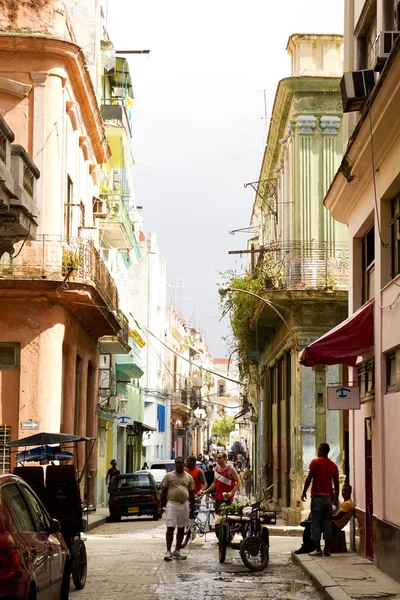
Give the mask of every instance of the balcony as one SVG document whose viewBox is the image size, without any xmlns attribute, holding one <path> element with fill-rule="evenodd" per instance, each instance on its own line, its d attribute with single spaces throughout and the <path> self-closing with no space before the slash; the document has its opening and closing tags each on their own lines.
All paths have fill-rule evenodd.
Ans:
<svg viewBox="0 0 400 600">
<path fill-rule="evenodd" d="M 116 316 L 121 328 L 118 333 L 115 335 L 102 336 L 99 341 L 100 345 L 100 354 L 129 354 L 131 349 L 129 343 L 129 324 L 127 318 L 119 309 Z"/>
<path fill-rule="evenodd" d="M 3 297 L 22 296 L 41 297 L 45 296 L 64 306 L 70 312 L 76 316 L 93 335 L 100 337 L 104 335 L 119 336 L 127 346 L 129 329 L 126 319 L 118 309 L 119 302 L 117 289 L 114 281 L 91 240 L 53 235 L 39 235 L 35 241 L 26 241 L 20 248 L 21 252 L 11 261 L 5 254 L 0 261 L 0 288 Z"/>
<path fill-rule="evenodd" d="M 346 243 L 316 242 L 290 241 L 291 242 L 276 243 L 264 247 L 260 254 L 257 266 L 258 270 L 263 273 L 265 280 L 265 290 L 314 290 L 318 291 L 329 290 L 347 290 L 348 282 L 348 247 Z"/>
<path fill-rule="evenodd" d="M 100 246 L 105 242 L 108 248 L 110 246 L 124 252 L 130 251 L 133 247 L 132 234 L 132 230 L 133 224 L 129 217 L 129 213 L 121 192 L 108 192 L 99 195 L 104 204 L 103 213 L 97 213 L 107 215 L 100 218 L 99 222 L 100 238 Z"/>
<path fill-rule="evenodd" d="M 178 412 L 191 413 L 190 393 L 184 390 L 178 390 L 171 393 L 171 409 Z"/>
<path fill-rule="evenodd" d="M 36 237 L 38 211 L 35 200 L 35 186 L 40 174 L 35 165 L 22 146 L 13 143 L 14 135 L 4 120 L 0 115 L 0 253 L 0 257 L 6 253 L 12 255 L 14 251 L 14 245 L 22 239 L 32 240 Z"/>
<path fill-rule="evenodd" d="M 291 241 L 292 242 L 272 244 L 263 248 L 257 264 L 257 273 L 263 277 L 264 287 L 261 293 L 262 297 L 272 303 L 280 315 L 267 304 L 260 301 L 256 307 L 250 322 L 255 347 L 255 336 L 258 344 L 269 342 L 277 328 L 285 323 L 294 328 L 309 327 L 331 328 L 336 325 L 347 311 L 348 267 L 348 248 L 346 243 L 313 242 Z"/>
<path fill-rule="evenodd" d="M 109 100 L 102 100 L 102 103 L 100 109 L 103 120 L 106 125 L 108 124 L 124 128 L 130 138 L 132 136 L 130 124 L 127 110 L 126 105 L 124 100 L 119 98 L 113 98 Z"/>
</svg>

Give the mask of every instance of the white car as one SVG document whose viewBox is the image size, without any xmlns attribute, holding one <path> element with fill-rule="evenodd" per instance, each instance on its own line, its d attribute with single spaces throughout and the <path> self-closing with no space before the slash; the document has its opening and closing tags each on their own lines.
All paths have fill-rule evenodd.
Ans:
<svg viewBox="0 0 400 600">
<path fill-rule="evenodd" d="M 161 489 L 161 484 L 163 479 L 167 472 L 165 469 L 148 469 L 150 470 L 146 471 L 152 475 L 159 490 Z"/>
</svg>

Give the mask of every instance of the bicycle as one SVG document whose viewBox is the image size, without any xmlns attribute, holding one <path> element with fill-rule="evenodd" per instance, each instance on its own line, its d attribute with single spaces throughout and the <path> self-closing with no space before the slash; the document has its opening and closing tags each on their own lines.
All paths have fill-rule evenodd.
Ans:
<svg viewBox="0 0 400 600">
<path fill-rule="evenodd" d="M 190 540 L 194 540 L 197 536 L 202 537 L 207 534 L 214 531 L 215 511 L 214 506 L 214 502 L 210 499 L 207 506 L 204 508 L 200 507 L 195 513 L 194 519 L 190 519 L 189 525 L 185 528 L 183 540 L 181 548 L 184 548 Z M 200 515 L 205 515 L 205 519 L 200 518 Z"/>
<path fill-rule="evenodd" d="M 241 558 L 246 567 L 253 571 L 261 571 L 267 567 L 269 560 L 269 533 L 267 527 L 262 527 L 261 522 L 260 507 L 261 501 L 251 504 L 251 514 L 239 516 L 226 514 L 220 526 L 219 539 L 219 562 L 225 562 L 227 548 L 232 534 L 232 529 L 236 529 L 241 525 L 243 539 L 239 547 Z"/>
</svg>

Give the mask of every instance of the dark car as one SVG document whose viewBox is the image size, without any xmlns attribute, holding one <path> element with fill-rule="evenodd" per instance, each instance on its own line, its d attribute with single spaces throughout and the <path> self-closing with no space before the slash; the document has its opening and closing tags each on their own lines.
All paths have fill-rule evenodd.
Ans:
<svg viewBox="0 0 400 600">
<path fill-rule="evenodd" d="M 121 474 L 114 477 L 110 494 L 109 501 L 110 521 L 119 521 L 122 516 L 137 516 L 148 515 L 153 516 L 153 520 L 157 520 L 161 517 L 162 511 L 159 492 L 153 475 L 147 471 L 144 470 L 129 474 Z"/>
<path fill-rule="evenodd" d="M 12 475 L 0 475 L 0 598 L 10 600 L 31 600 L 67 600 L 69 596 L 70 568 L 70 560 L 68 548 L 62 536 L 59 532 L 60 526 L 59 522 L 51 518 L 41 502 L 31 488 L 19 477 Z"/>
</svg>

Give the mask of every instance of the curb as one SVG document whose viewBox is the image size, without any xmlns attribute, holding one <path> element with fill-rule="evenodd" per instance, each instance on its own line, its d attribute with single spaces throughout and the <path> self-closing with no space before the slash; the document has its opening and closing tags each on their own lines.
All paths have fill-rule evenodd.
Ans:
<svg viewBox="0 0 400 600">
<path fill-rule="evenodd" d="M 269 532 L 269 536 L 292 537 L 302 537 L 303 533 L 303 528 L 299 528 L 295 527 L 292 528 L 287 526 L 284 527 L 267 525 Z"/>
<path fill-rule="evenodd" d="M 291 554 L 292 562 L 301 568 L 309 577 L 323 595 L 326 600 L 353 600 L 330 576 L 327 572 L 318 565 L 315 562 L 312 558 L 307 555 L 297 555 L 292 552 Z"/>
</svg>

